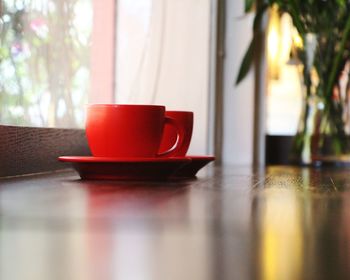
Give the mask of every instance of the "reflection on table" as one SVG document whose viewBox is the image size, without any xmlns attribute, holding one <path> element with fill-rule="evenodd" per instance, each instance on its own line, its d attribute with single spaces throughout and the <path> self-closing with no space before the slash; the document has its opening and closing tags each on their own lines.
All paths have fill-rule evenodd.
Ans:
<svg viewBox="0 0 350 280">
<path fill-rule="evenodd" d="M 196 180 L 165 182 L 135 182 L 81 181 L 75 173 L 68 172 L 13 179 L 0 180 L 0 279 L 186 279 L 346 279 L 350 272 L 349 258 L 350 248 L 350 218 L 349 169 L 315 169 L 288 167 L 271 167 L 264 170 L 253 171 L 249 168 L 237 167 L 215 168 L 211 166 L 201 172 Z"/>
</svg>

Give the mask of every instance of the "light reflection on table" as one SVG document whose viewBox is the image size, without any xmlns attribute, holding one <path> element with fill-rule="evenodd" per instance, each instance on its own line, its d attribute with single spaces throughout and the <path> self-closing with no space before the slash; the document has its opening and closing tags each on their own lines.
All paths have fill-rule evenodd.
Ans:
<svg viewBox="0 0 350 280">
<path fill-rule="evenodd" d="M 349 169 L 324 170 L 283 167 L 272 167 L 264 171 L 254 172 L 248 168 L 229 167 L 216 169 L 209 167 L 195 180 L 172 182 L 117 182 L 79 181 L 74 173 L 63 173 L 19 179 L 8 179 L 0 181 L 0 279 L 85 279 L 265 279 L 346 279 L 350 272 L 349 258 L 350 248 L 350 220 Z"/>
</svg>

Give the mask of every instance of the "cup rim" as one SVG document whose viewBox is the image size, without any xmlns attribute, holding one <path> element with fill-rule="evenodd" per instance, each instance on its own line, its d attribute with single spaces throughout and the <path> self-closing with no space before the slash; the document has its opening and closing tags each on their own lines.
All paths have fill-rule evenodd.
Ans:
<svg viewBox="0 0 350 280">
<path fill-rule="evenodd" d="M 144 104 L 121 104 L 103 103 L 96 103 L 94 104 L 87 104 L 88 109 L 89 108 L 94 107 L 106 107 L 115 108 L 119 107 L 132 108 L 130 107 L 137 108 L 155 108 L 159 109 L 160 108 L 164 108 L 165 110 L 165 106 L 163 105 Z"/>
<path fill-rule="evenodd" d="M 193 111 L 189 111 L 175 110 L 166 110 L 166 113 L 183 113 L 190 114 L 194 114 L 194 112 Z"/>
</svg>

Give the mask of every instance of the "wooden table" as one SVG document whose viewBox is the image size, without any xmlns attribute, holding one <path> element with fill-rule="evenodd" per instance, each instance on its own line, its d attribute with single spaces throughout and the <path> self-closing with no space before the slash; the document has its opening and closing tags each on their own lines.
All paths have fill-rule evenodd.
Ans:
<svg viewBox="0 0 350 280">
<path fill-rule="evenodd" d="M 0 179 L 0 279 L 11 280 L 72 279 L 76 280 L 101 279 L 159 279 L 163 280 L 182 279 L 200 280 L 213 279 L 217 280 L 228 279 L 277 279 L 350 279 L 350 169 L 315 169 L 288 167 L 271 167 L 254 173 L 250 168 L 236 167 L 215 168 L 211 166 L 201 172 L 197 180 L 170 182 L 120 182 L 80 181 L 76 173 L 71 171 L 13 179 Z"/>
</svg>

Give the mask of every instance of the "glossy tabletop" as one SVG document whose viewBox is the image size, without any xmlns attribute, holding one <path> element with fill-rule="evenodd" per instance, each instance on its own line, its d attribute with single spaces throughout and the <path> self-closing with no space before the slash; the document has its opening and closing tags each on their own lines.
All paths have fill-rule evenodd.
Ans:
<svg viewBox="0 0 350 280">
<path fill-rule="evenodd" d="M 350 279 L 350 169 L 314 169 L 290 167 L 272 167 L 255 172 L 249 168 L 228 166 L 223 168 L 208 166 L 199 173 L 196 180 L 165 182 L 137 182 L 81 181 L 76 173 L 70 171 L 52 174 L 0 180 L 0 279 L 12 280 L 23 279 L 29 280 L 54 279 L 76 280 L 103 279 L 137 279 L 154 280 L 189 279 L 193 280 L 256 279 L 276 280 L 291 279 Z"/>
</svg>

